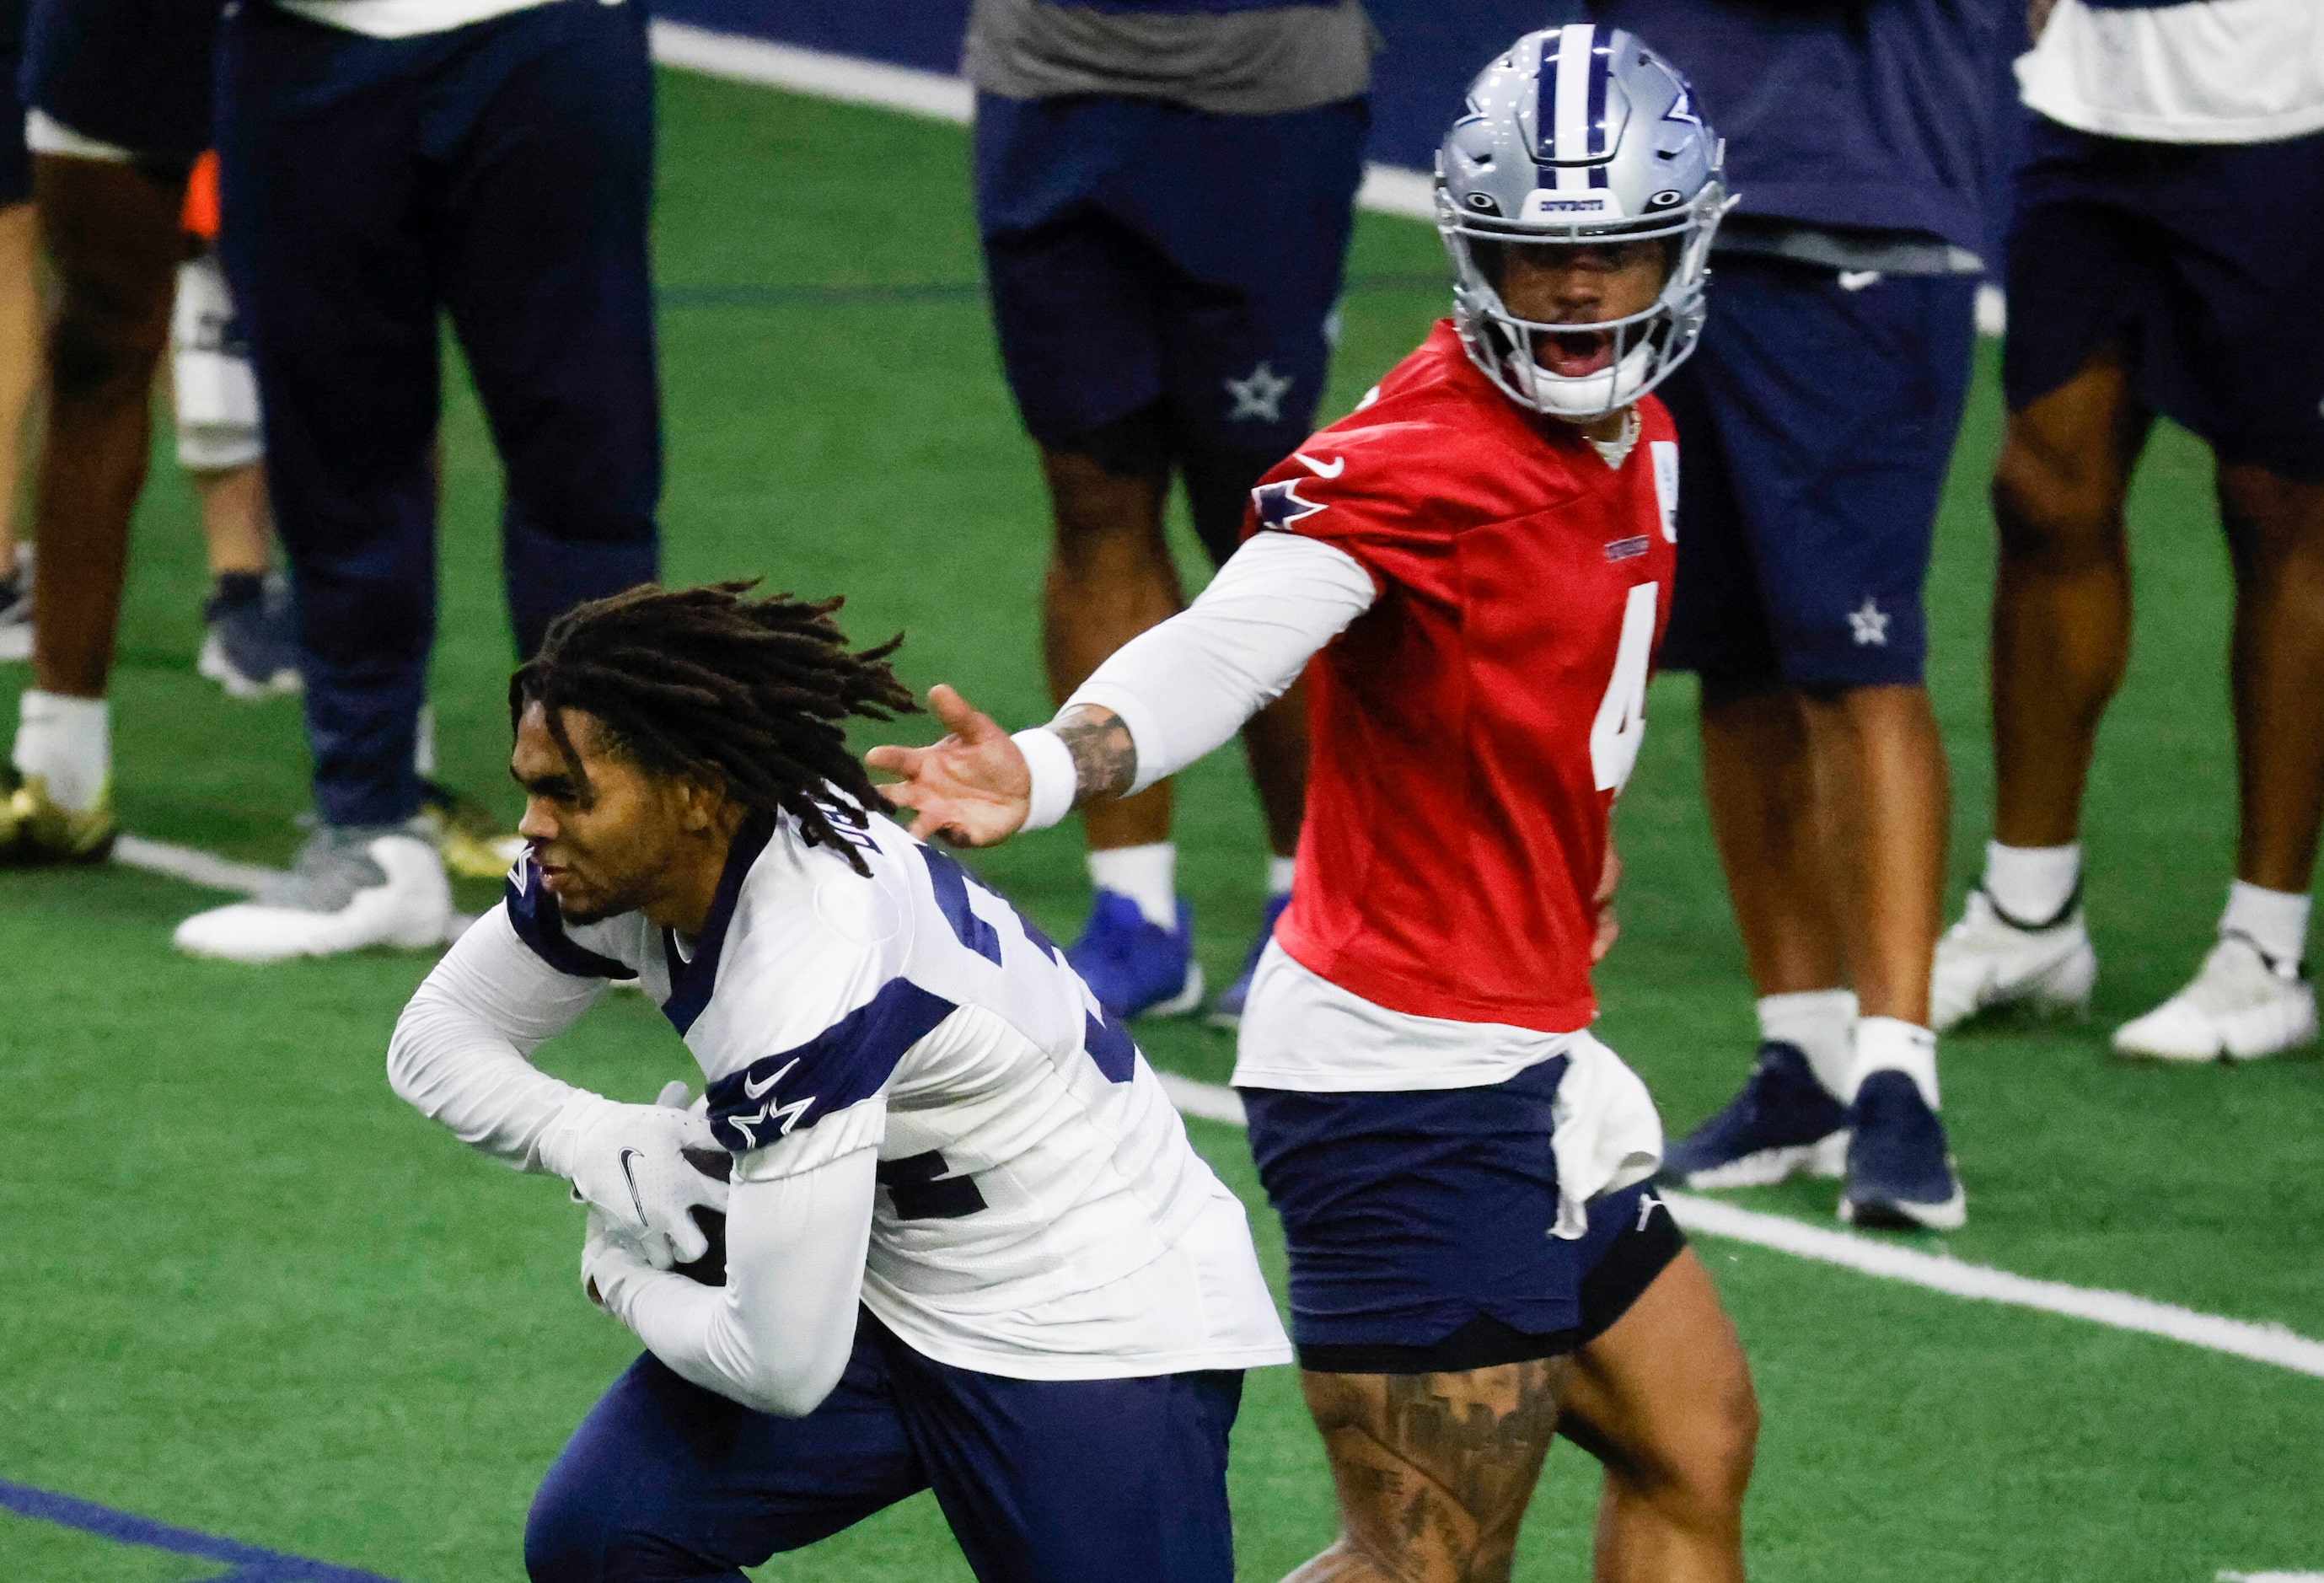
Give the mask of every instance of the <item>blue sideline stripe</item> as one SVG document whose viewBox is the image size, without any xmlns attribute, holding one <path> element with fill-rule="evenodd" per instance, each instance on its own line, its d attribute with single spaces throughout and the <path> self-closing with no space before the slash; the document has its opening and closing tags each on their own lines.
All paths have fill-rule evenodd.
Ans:
<svg viewBox="0 0 2324 1583">
<path fill-rule="evenodd" d="M 90 1533 L 118 1542 L 231 1564 L 235 1569 L 205 1583 L 395 1583 L 378 1574 L 281 1553 L 173 1526 L 79 1499 L 0 1479 L 0 1507 L 30 1518 Z"/>
</svg>

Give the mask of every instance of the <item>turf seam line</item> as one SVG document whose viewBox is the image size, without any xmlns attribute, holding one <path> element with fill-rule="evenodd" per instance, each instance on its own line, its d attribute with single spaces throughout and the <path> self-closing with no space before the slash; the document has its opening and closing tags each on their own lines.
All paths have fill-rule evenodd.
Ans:
<svg viewBox="0 0 2324 1583">
<path fill-rule="evenodd" d="M 960 124 L 973 121 L 974 89 L 959 77 L 656 19 L 649 24 L 652 59 L 661 66 L 842 102 L 869 106 Z M 1435 216 L 1433 175 L 1427 170 L 1368 162 L 1357 198 L 1359 208 L 1434 223 Z M 1978 286 L 1976 305 L 1977 330 L 1987 338 L 1999 338 L 2006 326 L 2006 304 L 2001 290 L 1988 281 Z"/>
<path fill-rule="evenodd" d="M 394 1583 L 380 1574 L 274 1551 L 244 1542 L 174 1526 L 78 1498 L 0 1479 L 0 1507 L 28 1518 L 93 1534 L 121 1543 L 234 1565 L 234 1571 L 208 1579 L 206 1583 Z"/>
<path fill-rule="evenodd" d="M 112 853 L 113 861 L 133 868 L 174 878 L 208 888 L 253 894 L 283 871 L 236 861 L 198 850 L 150 840 L 125 833 L 116 839 Z"/>
<path fill-rule="evenodd" d="M 1666 1191 L 1663 1196 L 1682 1226 L 1692 1232 L 1748 1244 L 1954 1296 L 2047 1312 L 2125 1330 L 2144 1333 L 2319 1377 L 2324 1377 L 2324 1344 L 2279 1326 L 2230 1319 L 2120 1292 L 2033 1278 L 1862 1235 L 1806 1224 L 1790 1217 L 1751 1210 L 1701 1195 Z M 1241 1100 L 1232 1090 L 1157 1071 L 1162 1088 L 1183 1114 L 1237 1127 L 1247 1126 Z"/>
</svg>

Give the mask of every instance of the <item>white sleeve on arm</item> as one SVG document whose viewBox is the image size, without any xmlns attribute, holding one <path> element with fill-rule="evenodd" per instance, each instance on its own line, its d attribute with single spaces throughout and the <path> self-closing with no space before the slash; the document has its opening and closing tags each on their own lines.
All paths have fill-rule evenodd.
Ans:
<svg viewBox="0 0 2324 1583">
<path fill-rule="evenodd" d="M 523 1171 L 543 1171 L 540 1141 L 566 1106 L 577 1098 L 595 1098 L 535 1068 L 526 1057 L 530 1051 L 571 1025 L 604 989 L 604 980 L 575 977 L 552 969 L 519 939 L 504 910 L 497 907 L 468 928 L 420 987 L 398 1020 L 389 1048 L 387 1070 L 393 1091 L 424 1114 L 448 1126 L 462 1140 Z"/>
<path fill-rule="evenodd" d="M 760 1412 L 800 1418 L 814 1411 L 838 1383 L 852 1354 L 873 1210 L 878 1150 L 865 1146 L 795 1174 L 754 1177 L 752 1155 L 739 1161 L 727 1219 L 727 1279 L 724 1287 L 706 1286 L 623 1256 L 600 1259 L 592 1267 L 601 1300 L 659 1359 L 684 1378 Z"/>
<path fill-rule="evenodd" d="M 1221 569 L 1190 608 L 1135 638 L 1105 661 L 1064 705 L 1093 704 L 1111 711 L 1128 727 L 1136 750 L 1136 775 L 1127 796 L 1175 773 L 1227 741 L 1252 714 L 1288 689 L 1315 653 L 1373 604 L 1379 594 L 1371 574 L 1342 549 L 1295 534 L 1267 532 L 1248 540 Z"/>
</svg>

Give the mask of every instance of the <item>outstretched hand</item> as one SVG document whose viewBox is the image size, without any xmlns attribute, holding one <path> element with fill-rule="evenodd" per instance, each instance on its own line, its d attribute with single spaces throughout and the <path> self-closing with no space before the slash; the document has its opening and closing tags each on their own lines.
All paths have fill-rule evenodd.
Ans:
<svg viewBox="0 0 2324 1583">
<path fill-rule="evenodd" d="M 909 833 L 921 840 L 939 836 L 952 844 L 973 847 L 997 844 L 1021 828 L 1029 812 L 1032 778 L 1021 751 L 995 721 L 971 706 L 954 688 L 941 683 L 929 690 L 928 706 L 949 734 L 926 749 L 881 745 L 865 754 L 867 767 L 901 777 L 898 783 L 878 787 L 890 805 L 914 813 Z"/>
</svg>

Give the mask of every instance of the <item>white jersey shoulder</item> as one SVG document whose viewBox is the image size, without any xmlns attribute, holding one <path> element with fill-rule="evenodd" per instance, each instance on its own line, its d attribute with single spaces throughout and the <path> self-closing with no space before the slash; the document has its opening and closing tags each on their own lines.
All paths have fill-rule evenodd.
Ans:
<svg viewBox="0 0 2324 1583">
<path fill-rule="evenodd" d="M 2278 141 L 2324 130 L 2324 4 L 2307 0 L 2058 0 L 2034 48 L 2016 63 L 2022 97 L 2027 106 L 2065 125 L 2103 135 L 2173 143 L 2240 143 Z"/>
<path fill-rule="evenodd" d="M 512 876 L 508 909 L 521 938 L 560 971 L 637 978 L 684 1038 L 704 1072 L 713 1126 L 752 1178 L 802 1172 L 863 1146 L 878 1148 L 880 1185 L 864 1289 L 864 1302 L 908 1343 L 944 1362 L 1019 1377 L 1093 1377 L 1279 1363 L 1290 1355 L 1259 1270 L 1240 1203 L 1208 1170 L 1125 1027 L 1108 1020 L 1054 943 L 955 861 L 875 816 L 864 831 L 844 830 L 866 874 L 843 851 L 807 842 L 791 819 L 754 823 L 739 836 L 702 936 L 689 946 L 633 916 L 567 929 L 536 885 Z"/>
</svg>

